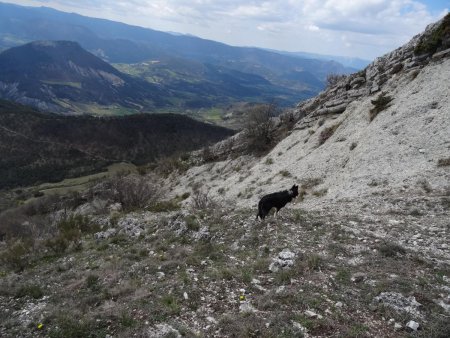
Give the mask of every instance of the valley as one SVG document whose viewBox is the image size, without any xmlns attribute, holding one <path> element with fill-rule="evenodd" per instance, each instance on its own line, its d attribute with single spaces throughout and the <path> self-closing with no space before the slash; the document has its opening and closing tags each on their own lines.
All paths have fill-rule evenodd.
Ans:
<svg viewBox="0 0 450 338">
<path fill-rule="evenodd" d="M 4 49 L 0 57 L 0 98 L 11 100 L 43 110 L 67 114 L 83 114 L 118 115 L 138 113 L 160 113 L 169 112 L 189 115 L 201 120 L 206 114 L 209 121 L 227 126 L 237 127 L 238 121 L 228 123 L 230 112 L 229 106 L 260 103 L 274 103 L 282 107 L 291 107 L 298 102 L 314 96 L 324 88 L 327 75 L 331 73 L 347 74 L 355 70 L 328 59 L 319 60 L 310 57 L 292 56 L 277 52 L 255 48 L 235 47 L 191 36 L 172 34 L 58 11 L 48 8 L 24 7 L 0 3 L 0 48 Z M 22 64 L 11 63 L 8 58 L 22 60 Z M 219 112 L 220 117 L 210 118 Z"/>
</svg>

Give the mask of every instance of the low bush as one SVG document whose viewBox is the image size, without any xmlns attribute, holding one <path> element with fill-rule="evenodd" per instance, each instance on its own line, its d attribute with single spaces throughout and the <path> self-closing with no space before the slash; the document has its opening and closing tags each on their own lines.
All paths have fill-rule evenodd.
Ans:
<svg viewBox="0 0 450 338">
<path fill-rule="evenodd" d="M 333 87 L 335 85 L 340 81 L 345 78 L 346 78 L 346 75 L 340 74 L 331 73 L 327 75 L 326 82 L 326 87 L 329 88 Z"/>
<path fill-rule="evenodd" d="M 444 40 L 450 37 L 450 12 L 443 19 L 440 25 L 429 35 L 424 35 L 419 42 L 415 48 L 414 53 L 417 55 L 428 53 L 431 54 L 437 51 L 438 48 L 441 47 Z"/>
<path fill-rule="evenodd" d="M 216 205 L 216 203 L 213 198 L 209 196 L 209 191 L 206 191 L 200 188 L 196 187 L 193 192 L 191 196 L 192 200 L 192 207 L 197 210 L 204 210 L 209 208 L 212 206 Z"/>
<path fill-rule="evenodd" d="M 442 158 L 438 160 L 437 166 L 442 167 L 446 166 L 450 166 L 450 157 L 446 158 Z"/>
<path fill-rule="evenodd" d="M 15 293 L 15 297 L 18 298 L 27 297 L 25 296 L 31 297 L 35 299 L 38 299 L 43 297 L 44 293 L 40 286 L 35 284 L 27 284 L 29 285 L 24 285 L 19 288 Z"/>
<path fill-rule="evenodd" d="M 371 101 L 371 103 L 375 106 L 370 110 L 369 114 L 369 118 L 372 122 L 376 116 L 382 111 L 389 107 L 389 103 L 394 99 L 390 96 L 389 96 L 384 92 L 379 95 L 377 99 Z"/>
<path fill-rule="evenodd" d="M 0 253 L 0 261 L 7 266 L 16 271 L 21 271 L 29 264 L 30 256 L 30 252 L 33 246 L 33 243 L 31 239 L 25 240 L 19 239 L 9 244 L 5 250 Z"/>
<path fill-rule="evenodd" d="M 402 255 L 406 253 L 406 250 L 401 246 L 397 244 L 393 243 L 382 243 L 378 248 L 379 251 L 383 256 L 388 257 L 397 257 L 398 255 Z"/>
<path fill-rule="evenodd" d="M 337 123 L 322 130 L 319 136 L 319 145 L 321 145 L 325 143 L 334 133 L 340 125 L 340 123 Z"/>
<path fill-rule="evenodd" d="M 110 179 L 108 183 L 112 196 L 110 197 L 116 202 L 121 203 L 123 211 L 129 211 L 137 209 L 141 209 L 156 201 L 159 195 L 158 192 L 159 188 L 154 179 L 137 175 L 126 175 L 128 176 L 119 175 L 111 179 Z"/>
<path fill-rule="evenodd" d="M 176 199 L 172 199 L 172 200 L 163 201 L 159 201 L 153 204 L 148 207 L 148 210 L 154 212 L 167 212 L 179 210 L 181 207 L 177 200 Z"/>
<path fill-rule="evenodd" d="M 76 249 L 80 248 L 81 242 L 81 237 L 85 234 L 95 232 L 99 230 L 99 226 L 91 222 L 87 216 L 76 214 L 74 215 L 65 215 L 57 222 L 56 227 L 58 229 L 58 233 L 54 237 L 47 239 L 44 243 L 45 246 L 51 250 L 54 254 L 59 255 L 63 254 L 72 245 Z"/>
</svg>

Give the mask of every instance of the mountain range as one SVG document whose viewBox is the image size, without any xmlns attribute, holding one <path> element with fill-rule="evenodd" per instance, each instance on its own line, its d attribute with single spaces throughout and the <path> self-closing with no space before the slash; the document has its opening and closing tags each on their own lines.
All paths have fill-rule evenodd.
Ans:
<svg viewBox="0 0 450 338">
<path fill-rule="evenodd" d="M 349 73 L 355 70 L 333 61 L 299 57 L 255 48 L 233 47 L 225 44 L 188 35 L 173 34 L 101 19 L 86 17 L 77 14 L 67 13 L 44 7 L 24 7 L 10 4 L 0 3 L 0 49 L 15 47 L 37 40 L 76 41 L 83 49 L 112 64 L 126 64 L 126 67 L 118 67 L 134 75 L 149 74 L 158 78 L 158 84 L 163 87 L 166 95 L 160 96 L 155 85 L 150 89 L 156 96 L 150 96 L 148 110 L 160 108 L 168 103 L 178 111 L 191 107 L 202 108 L 244 101 L 277 101 L 280 105 L 289 106 L 314 95 L 324 88 L 325 77 L 331 73 Z M 128 98 L 119 96 L 120 106 Z M 133 104 L 141 105 L 142 101 L 133 99 Z M 154 79 L 149 79 L 151 84 L 155 83 Z M 119 103 L 112 100 L 108 104 Z M 145 91 L 140 83 L 140 90 Z M 150 76 L 144 77 L 148 81 Z"/>
</svg>

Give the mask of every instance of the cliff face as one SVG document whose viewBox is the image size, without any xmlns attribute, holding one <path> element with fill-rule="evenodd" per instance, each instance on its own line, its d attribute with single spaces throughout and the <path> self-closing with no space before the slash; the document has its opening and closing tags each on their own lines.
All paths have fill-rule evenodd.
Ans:
<svg viewBox="0 0 450 338">
<path fill-rule="evenodd" d="M 449 188 L 450 174 L 448 165 L 450 141 L 450 51 L 449 34 L 440 34 L 437 48 L 422 48 L 448 21 L 444 20 L 428 27 L 424 33 L 413 38 L 409 43 L 376 60 L 363 71 L 341 79 L 318 96 L 298 105 L 295 111 L 297 122 L 290 135 L 281 141 L 267 156 L 257 159 L 249 157 L 193 168 L 186 179 L 195 175 L 203 179 L 212 191 L 225 198 L 251 197 L 243 200 L 244 204 L 255 205 L 262 194 L 286 188 L 294 182 L 301 183 L 306 191 L 304 205 L 321 207 L 332 201 L 353 200 L 379 195 L 412 195 L 431 194 L 444 195 Z M 243 168 L 236 172 L 236 167 Z"/>
</svg>

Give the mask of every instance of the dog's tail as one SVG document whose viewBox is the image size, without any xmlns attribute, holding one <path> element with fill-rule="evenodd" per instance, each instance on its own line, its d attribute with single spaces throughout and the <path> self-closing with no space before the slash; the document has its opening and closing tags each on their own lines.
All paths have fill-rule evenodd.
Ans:
<svg viewBox="0 0 450 338">
<path fill-rule="evenodd" d="M 261 219 L 261 220 L 263 219 L 261 209 L 261 203 L 259 203 L 258 206 L 258 212 L 256 216 L 255 220 Z"/>
</svg>

